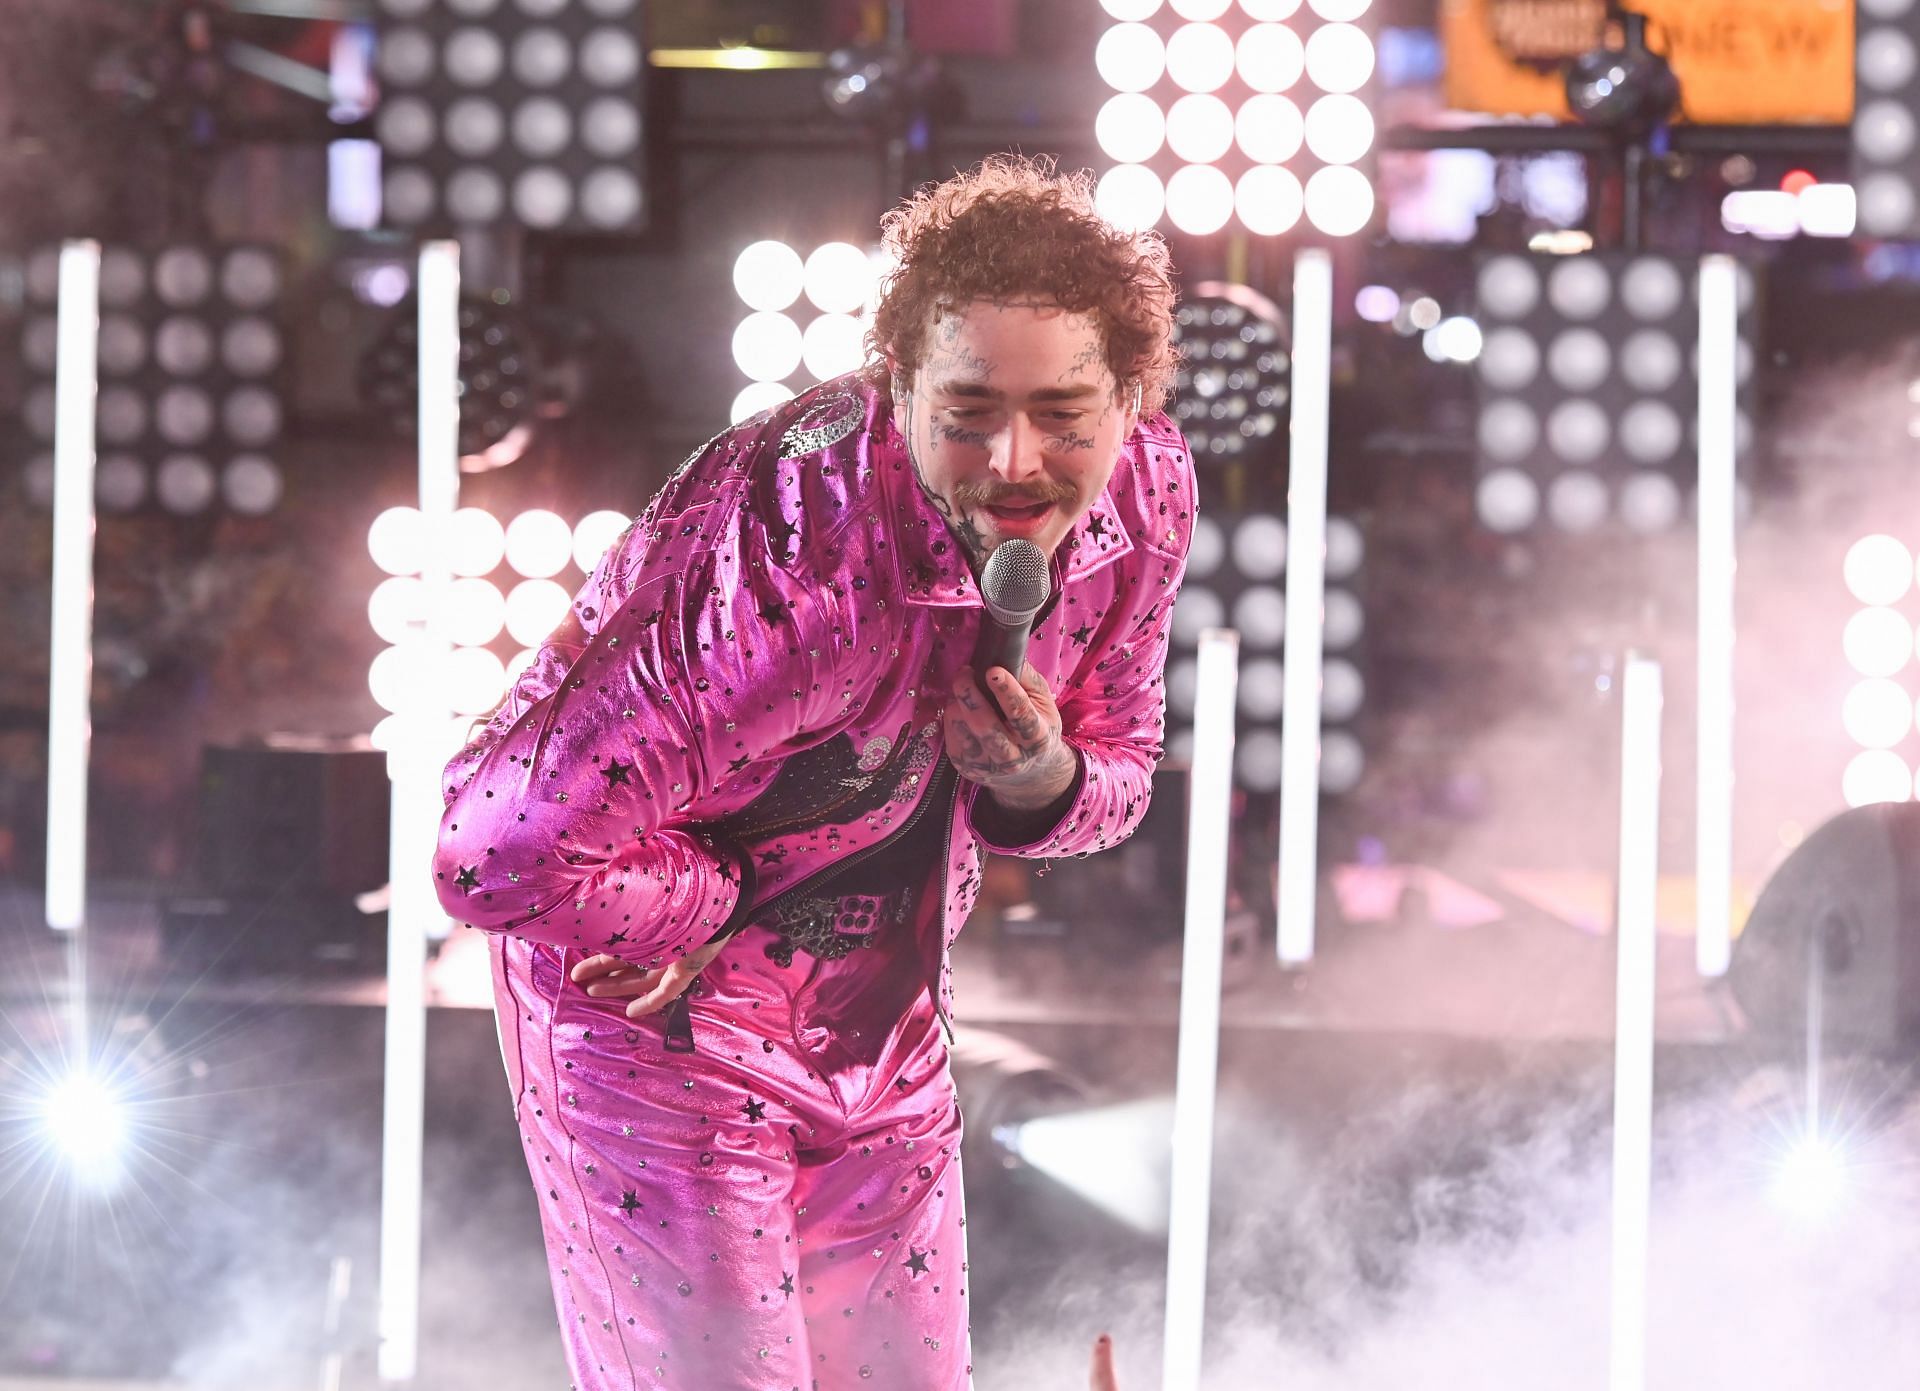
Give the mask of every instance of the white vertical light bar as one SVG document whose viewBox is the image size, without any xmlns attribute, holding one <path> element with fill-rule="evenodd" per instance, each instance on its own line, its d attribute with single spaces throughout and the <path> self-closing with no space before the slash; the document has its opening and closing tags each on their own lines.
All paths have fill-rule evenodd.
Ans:
<svg viewBox="0 0 1920 1391">
<path fill-rule="evenodd" d="M 1320 733 L 1333 275 L 1331 254 L 1322 248 L 1299 251 L 1295 269 L 1287 556 L 1286 561 L 1281 805 L 1280 810 L 1277 909 L 1278 957 L 1283 965 L 1303 964 L 1313 957 L 1315 928 Z"/>
<path fill-rule="evenodd" d="M 1658 662 L 1630 654 L 1624 679 L 1619 868 L 1616 931 L 1617 964 L 1615 1093 L 1612 1183 L 1612 1270 L 1610 1391 L 1644 1391 L 1646 1380 L 1647 1289 L 1651 1183 L 1657 880 L 1661 772 L 1662 674 Z"/>
<path fill-rule="evenodd" d="M 391 783 L 390 877 L 377 1372 L 382 1383 L 410 1382 L 417 1373 L 424 1137 L 425 958 L 428 933 L 442 915 L 428 875 L 440 816 L 439 775 L 450 748 L 451 712 L 428 705 L 412 713 L 388 758 Z M 419 490 L 425 540 L 423 563 L 431 669 L 440 670 L 449 647 L 445 629 L 445 597 L 451 582 L 450 522 L 458 500 L 458 329 L 459 251 L 456 242 L 432 242 L 422 248 L 419 267 Z"/>
<path fill-rule="evenodd" d="M 95 417 L 98 363 L 100 247 L 95 241 L 71 241 L 62 246 L 58 263 L 51 633 L 49 691 L 48 798 L 45 912 L 48 927 L 69 932 L 82 928 L 86 910 L 87 779 L 89 765 L 95 511 Z"/>
<path fill-rule="evenodd" d="M 1239 638 L 1231 629 L 1206 629 L 1200 638 L 1194 719 L 1195 745 L 1189 792 L 1185 917 L 1174 1113 L 1172 1128 L 1167 1296 L 1162 1391 L 1200 1391 L 1220 1009 L 1223 969 Z"/>
<path fill-rule="evenodd" d="M 1732 827 L 1734 786 L 1734 586 L 1736 563 L 1736 410 L 1738 326 L 1738 265 L 1729 255 L 1711 255 L 1701 261 L 1699 291 L 1699 351 L 1697 655 L 1698 659 L 1696 829 L 1696 965 L 1701 976 L 1720 977 L 1730 964 Z"/>
</svg>

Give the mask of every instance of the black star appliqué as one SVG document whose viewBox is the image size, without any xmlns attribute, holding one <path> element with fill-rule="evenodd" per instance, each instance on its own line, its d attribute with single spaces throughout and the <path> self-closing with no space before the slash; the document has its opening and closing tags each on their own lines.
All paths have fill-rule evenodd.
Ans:
<svg viewBox="0 0 1920 1391">
<path fill-rule="evenodd" d="M 1091 626 L 1084 623 L 1070 635 L 1073 641 L 1083 648 L 1089 644 L 1092 633 Z"/>
<path fill-rule="evenodd" d="M 663 610 L 656 608 L 649 613 L 641 620 L 643 626 L 653 626 L 659 623 L 663 617 Z"/>
<path fill-rule="evenodd" d="M 760 1121 L 765 1119 L 765 1104 L 749 1098 L 742 1108 L 745 1119 L 752 1121 Z"/>
<path fill-rule="evenodd" d="M 469 892 L 478 887 L 477 870 L 477 866 L 462 866 L 459 870 L 456 880 L 456 886 L 462 890 Z"/>
<path fill-rule="evenodd" d="M 785 847 L 778 847 L 772 850 L 760 852 L 760 858 L 762 866 L 777 865 L 785 859 L 788 853 Z"/>
<path fill-rule="evenodd" d="M 729 772 L 738 773 L 751 763 L 751 757 L 744 754 L 729 762 L 728 767 Z"/>
<path fill-rule="evenodd" d="M 758 610 L 760 618 L 771 624 L 785 622 L 788 617 L 785 607 L 776 601 L 772 601 Z"/>
<path fill-rule="evenodd" d="M 629 940 L 628 934 L 623 930 L 616 932 L 607 938 L 604 945 L 610 947 L 622 944 Z"/>
<path fill-rule="evenodd" d="M 910 1255 L 909 1259 L 901 1263 L 903 1267 L 908 1269 L 915 1275 L 930 1273 L 925 1259 L 929 1253 L 916 1250 L 910 1247 Z"/>
<path fill-rule="evenodd" d="M 600 770 L 602 776 L 607 779 L 608 788 L 631 785 L 629 776 L 633 769 L 633 765 L 622 763 L 615 758 L 604 768 Z"/>
<path fill-rule="evenodd" d="M 790 1274 L 783 1272 L 783 1278 L 780 1288 L 784 1294 L 791 1295 L 795 1292 L 794 1277 Z"/>
<path fill-rule="evenodd" d="M 1107 531 L 1106 519 L 1102 515 L 1094 514 L 1089 519 L 1087 527 L 1088 538 L 1097 540 L 1103 537 Z"/>
<path fill-rule="evenodd" d="M 630 1213 L 642 1206 L 635 1191 L 626 1189 L 620 1204 L 620 1208 L 623 1212 Z"/>
</svg>

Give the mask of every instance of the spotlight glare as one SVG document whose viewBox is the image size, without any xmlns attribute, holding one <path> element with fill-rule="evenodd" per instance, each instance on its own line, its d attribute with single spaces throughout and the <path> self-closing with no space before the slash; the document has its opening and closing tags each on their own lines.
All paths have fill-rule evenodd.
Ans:
<svg viewBox="0 0 1920 1391">
<path fill-rule="evenodd" d="M 783 313 L 762 311 L 749 315 L 736 328 L 732 344 L 735 360 L 744 374 L 755 381 L 779 381 L 791 375 L 800 366 L 804 353 L 804 343 L 801 330 L 794 320 Z"/>
<path fill-rule="evenodd" d="M 590 513 L 575 525 L 573 537 L 574 562 L 583 573 L 592 574 L 609 547 L 625 533 L 632 520 L 626 513 L 610 509 L 604 509 Z"/>
<path fill-rule="evenodd" d="M 1159 81 L 1166 68 L 1167 58 L 1166 46 L 1155 31 L 1141 23 L 1120 23 L 1109 28 L 1099 40 L 1095 54 L 1096 69 L 1111 88 L 1123 92 L 1143 92 Z"/>
<path fill-rule="evenodd" d="M 786 243 L 776 240 L 763 240 L 745 247 L 736 260 L 733 272 L 733 282 L 743 302 L 755 311 L 781 311 L 792 305 L 802 292 L 805 281 L 805 267 L 797 251 Z"/>
<path fill-rule="evenodd" d="M 1142 1233 L 1155 1234 L 1166 1231 L 1169 1206 L 1166 1139 L 1172 1128 L 1172 1100 L 1162 1098 L 1104 1108 L 1036 1117 L 1017 1126 L 1011 1143 L 1020 1160 Z"/>
<path fill-rule="evenodd" d="M 1231 149 L 1235 139 L 1235 118 L 1225 103 L 1215 96 L 1191 94 L 1177 100 L 1167 112 L 1165 120 L 1165 138 L 1167 144 L 1178 157 L 1196 165 L 1209 164 L 1219 159 Z"/>
<path fill-rule="evenodd" d="M 1223 28 L 1212 24 L 1197 23 L 1186 25 L 1175 31 L 1166 44 L 1166 73 L 1176 85 L 1189 92 L 1200 93 L 1213 92 L 1225 84 L 1235 71 L 1235 44 Z"/>
<path fill-rule="evenodd" d="M 1140 231 L 1152 228 L 1166 211 L 1166 190 L 1157 174 L 1143 165 L 1125 164 L 1109 169 L 1101 176 L 1096 189 L 1096 207 L 1104 219 L 1117 228 L 1126 231 Z"/>
<path fill-rule="evenodd" d="M 1876 534 L 1861 538 L 1849 549 L 1844 562 L 1844 579 L 1849 590 L 1862 604 L 1875 605 L 1892 604 L 1904 597 L 1915 581 L 1915 564 L 1913 555 L 1903 543 L 1890 535 Z"/>
<path fill-rule="evenodd" d="M 1349 236 L 1359 232 L 1372 220 L 1375 204 L 1375 194 L 1371 184 L 1360 171 L 1350 166 L 1341 165 L 1325 167 L 1315 172 L 1308 181 L 1305 196 L 1306 213 L 1316 227 L 1330 236 Z"/>
<path fill-rule="evenodd" d="M 421 572 L 425 556 L 426 542 L 423 519 L 418 509 L 410 507 L 394 507 L 380 513 L 370 526 L 368 539 L 369 553 L 376 564 L 390 575 L 414 575 Z"/>
<path fill-rule="evenodd" d="M 451 571 L 461 577 L 486 575 L 498 567 L 505 554 L 505 532 L 498 518 L 483 508 L 466 507 L 455 510 L 451 519 Z"/>
<path fill-rule="evenodd" d="M 868 253 L 859 247 L 845 242 L 829 242 L 818 247 L 807 259 L 804 270 L 805 291 L 810 301 L 824 313 L 844 315 L 858 311 L 866 304 L 871 288 L 872 272 Z"/>
<path fill-rule="evenodd" d="M 1914 653 L 1914 630 L 1900 614 L 1889 608 L 1875 606 L 1857 611 L 1847 622 L 1843 636 L 1843 648 L 1850 665 L 1863 676 L 1884 678 L 1896 675 L 1909 663 Z"/>
<path fill-rule="evenodd" d="M 865 359 L 865 328 L 859 319 L 844 313 L 822 314 L 808 324 L 803 336 L 803 358 L 807 371 L 820 382 L 857 370 Z"/>
<path fill-rule="evenodd" d="M 528 578 L 549 578 L 559 573 L 573 557 L 573 529 L 557 514 L 542 508 L 519 513 L 505 530 L 505 553 L 507 561 L 516 572 Z"/>
<path fill-rule="evenodd" d="M 1122 164 L 1139 164 L 1157 154 L 1166 138 L 1167 117 L 1154 99 L 1141 93 L 1116 93 L 1102 107 L 1095 121 L 1096 137 L 1103 151 L 1110 159 Z"/>
<path fill-rule="evenodd" d="M 552 579 L 528 579 L 516 585 L 505 599 L 505 626 L 510 638 L 528 648 L 538 648 L 567 617 L 571 601 L 565 588 Z"/>
<path fill-rule="evenodd" d="M 55 1082 L 41 1101 L 40 1116 L 49 1136 L 64 1159 L 86 1179 L 103 1180 L 118 1172 L 128 1132 L 125 1101 L 116 1088 L 90 1071 L 76 1071 Z"/>
<path fill-rule="evenodd" d="M 730 423 L 737 425 L 792 398 L 795 392 L 780 382 L 757 381 L 748 384 L 735 397 L 730 410 Z"/>
<path fill-rule="evenodd" d="M 1771 1192 L 1776 1203 L 1799 1217 L 1811 1219 L 1827 1216 L 1839 1206 L 1845 1195 L 1848 1164 L 1845 1153 L 1837 1144 L 1809 1135 L 1793 1146 L 1780 1161 Z"/>
<path fill-rule="evenodd" d="M 1479 357 L 1484 345 L 1483 335 L 1477 322 L 1468 316 L 1453 316 L 1444 319 L 1427 334 L 1424 342 L 1430 355 L 1437 361 L 1447 361 L 1464 364 L 1473 362 Z"/>
<path fill-rule="evenodd" d="M 1242 34 L 1236 48 L 1236 67 L 1243 82 L 1257 93 L 1278 93 L 1290 89 L 1304 74 L 1306 62 L 1305 49 L 1298 35 L 1290 28 L 1280 24 L 1265 23 L 1254 25 Z"/>
<path fill-rule="evenodd" d="M 1914 772 L 1898 754 L 1886 749 L 1869 749 L 1856 754 L 1848 763 L 1842 777 L 1842 794 L 1849 807 L 1908 801 L 1915 793 Z"/>
</svg>

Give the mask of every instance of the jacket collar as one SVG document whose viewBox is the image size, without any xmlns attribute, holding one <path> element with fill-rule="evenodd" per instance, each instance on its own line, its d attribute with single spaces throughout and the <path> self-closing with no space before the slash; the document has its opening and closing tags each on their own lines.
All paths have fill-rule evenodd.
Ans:
<svg viewBox="0 0 1920 1391">
<path fill-rule="evenodd" d="M 888 481 L 904 595 L 908 603 L 931 607 L 978 608 L 983 604 L 963 548 L 918 485 L 904 440 L 895 425 L 885 393 L 881 391 L 873 435 L 876 473 Z M 1140 461 L 1138 430 L 1127 442 L 1107 486 L 1051 557 L 1055 593 L 1131 553 L 1135 543 L 1122 524 L 1111 494 L 1115 484 L 1131 478 Z"/>
</svg>

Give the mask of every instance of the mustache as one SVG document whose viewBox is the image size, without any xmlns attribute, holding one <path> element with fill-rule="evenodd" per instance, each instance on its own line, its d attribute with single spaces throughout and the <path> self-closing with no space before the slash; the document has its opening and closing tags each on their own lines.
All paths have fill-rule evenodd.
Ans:
<svg viewBox="0 0 1920 1391">
<path fill-rule="evenodd" d="M 954 501 L 962 507 L 975 509 L 1001 506 L 1072 505 L 1078 498 L 1078 490 L 1066 481 L 1048 480 L 1025 485 L 1012 486 L 966 483 L 955 485 Z"/>
</svg>

